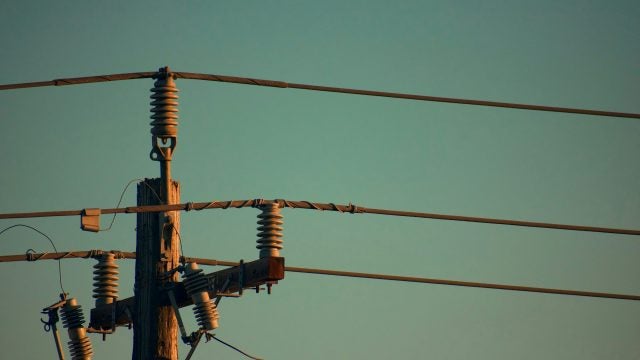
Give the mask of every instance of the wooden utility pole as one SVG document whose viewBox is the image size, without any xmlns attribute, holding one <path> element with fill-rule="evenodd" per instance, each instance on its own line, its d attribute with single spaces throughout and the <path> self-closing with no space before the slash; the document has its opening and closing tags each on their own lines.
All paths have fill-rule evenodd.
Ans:
<svg viewBox="0 0 640 360">
<path fill-rule="evenodd" d="M 165 273 L 173 269 L 179 265 L 179 239 L 177 235 L 179 228 L 179 211 L 170 213 L 138 213 L 137 220 L 135 282 L 135 302 L 133 316 L 134 333 L 133 360 L 153 360 L 158 359 L 177 360 L 178 332 L 177 322 L 173 308 L 168 304 L 160 303 L 162 286 L 170 281 L 177 282 L 177 273 L 168 279 L 163 279 Z M 153 205 L 159 203 L 158 194 L 162 194 L 163 180 L 157 177 L 138 184 L 138 205 Z M 180 191 L 178 182 L 173 181 L 169 193 L 169 200 L 173 203 L 179 203 L 179 197 Z"/>
<path fill-rule="evenodd" d="M 179 264 L 179 212 L 137 214 L 136 251 L 135 300 L 133 319 L 134 333 L 133 360 L 177 360 L 178 327 L 175 312 L 171 306 L 159 302 L 160 296 L 168 283 L 177 282 L 177 273 L 167 277 L 167 272 L 175 269 Z M 156 75 L 151 97 L 151 119 L 152 149 L 150 153 L 151 160 L 159 162 L 161 178 L 146 180 L 138 184 L 138 205 L 167 204 L 179 203 L 179 184 L 171 179 L 171 160 L 177 141 L 178 96 L 173 73 L 166 67 L 160 69 Z"/>
</svg>

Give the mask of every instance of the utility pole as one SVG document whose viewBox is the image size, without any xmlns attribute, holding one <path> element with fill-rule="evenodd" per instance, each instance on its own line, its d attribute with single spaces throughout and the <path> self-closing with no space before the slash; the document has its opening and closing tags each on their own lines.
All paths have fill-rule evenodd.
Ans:
<svg viewBox="0 0 640 360">
<path fill-rule="evenodd" d="M 137 215 L 135 282 L 135 302 L 133 316 L 133 326 L 134 338 L 132 359 L 137 360 L 178 360 L 178 335 L 176 315 L 172 306 L 160 302 L 162 290 L 167 284 L 177 282 L 177 274 L 165 275 L 179 265 L 179 211 L 156 213 L 141 213 Z M 177 141 L 178 97 L 173 75 L 166 66 L 160 69 L 156 75 L 151 97 L 151 119 L 152 149 L 150 155 L 151 160 L 160 162 L 161 177 L 144 181 L 138 184 L 137 205 L 174 204 L 180 201 L 180 185 L 171 179 L 171 160 Z"/>
<path fill-rule="evenodd" d="M 134 297 L 98 303 L 91 311 L 89 328 L 104 335 L 113 332 L 117 326 L 133 324 L 133 360 L 178 360 L 178 327 L 183 342 L 190 345 L 192 354 L 202 335 L 216 328 L 218 320 L 217 305 L 222 297 L 238 297 L 248 288 L 255 289 L 258 293 L 264 284 L 270 294 L 272 285 L 284 278 L 284 259 L 279 252 L 282 247 L 282 219 L 279 202 L 259 202 L 253 206 L 260 209 L 257 246 L 260 259 L 248 262 L 240 261 L 238 265 L 205 275 L 196 263 L 180 264 L 179 211 L 153 212 L 142 212 L 137 214 L 135 280 Z M 178 91 L 175 85 L 175 75 L 166 67 L 160 69 L 155 75 L 151 98 L 151 121 L 152 147 L 149 158 L 160 163 L 160 178 L 146 179 L 138 184 L 137 205 L 142 206 L 146 205 L 175 204 L 180 203 L 180 185 L 171 178 L 171 159 L 177 143 Z M 198 330 L 189 335 L 177 313 L 179 308 L 195 304 L 193 311 L 199 326 Z M 91 229 L 98 229 L 90 217 L 100 213 L 98 209 L 84 209 L 93 210 L 82 223 Z M 99 276 L 113 275 L 105 270 L 100 270 Z M 100 294 L 108 290 L 113 291 L 109 282 Z M 178 279 L 178 272 L 182 273 L 182 283 Z"/>
</svg>

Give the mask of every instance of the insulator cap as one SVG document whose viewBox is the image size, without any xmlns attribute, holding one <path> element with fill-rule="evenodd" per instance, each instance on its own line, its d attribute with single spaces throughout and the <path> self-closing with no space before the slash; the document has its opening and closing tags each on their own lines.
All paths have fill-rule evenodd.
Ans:
<svg viewBox="0 0 640 360">
<path fill-rule="evenodd" d="M 67 328 L 70 340 L 68 344 L 72 360 L 90 360 L 93 354 L 92 347 L 90 340 L 86 335 L 86 331 L 83 325 L 85 321 L 81 306 L 77 302 L 75 298 L 69 298 L 61 309 L 62 320 L 64 328 Z"/>
<path fill-rule="evenodd" d="M 197 322 L 201 328 L 208 330 L 213 330 L 218 327 L 218 322 L 219 316 L 216 305 L 210 299 L 208 291 L 208 281 L 204 275 L 203 270 L 198 268 L 197 263 L 186 263 L 183 274 L 184 284 L 187 294 L 191 297 L 194 304 L 194 309 L 193 309 Z"/>
<path fill-rule="evenodd" d="M 77 302 L 75 298 L 69 298 L 66 302 L 61 311 L 62 322 L 64 327 L 68 329 L 82 328 L 85 322 L 84 317 L 81 306 Z"/>
<path fill-rule="evenodd" d="M 191 295 L 200 292 L 207 291 L 208 285 L 208 281 L 204 275 L 202 269 L 198 268 L 197 263 L 192 262 L 185 265 L 185 269 L 183 275 L 184 280 L 183 283 L 187 292 L 187 294 Z"/>
<path fill-rule="evenodd" d="M 93 280 L 94 292 L 93 296 L 96 300 L 96 306 L 113 303 L 118 298 L 118 280 L 119 268 L 115 260 L 115 255 L 112 253 L 104 253 L 98 257 L 98 263 L 94 265 Z"/>
<path fill-rule="evenodd" d="M 92 345 L 90 340 L 86 335 L 76 340 L 72 340 L 68 342 L 69 350 L 72 360 L 90 360 L 93 354 Z"/>
<path fill-rule="evenodd" d="M 174 76 L 168 67 L 159 69 L 155 77 L 154 87 L 150 91 L 152 92 L 151 99 L 151 121 L 152 147 L 151 159 L 159 161 L 164 160 L 171 160 L 171 156 L 177 142 L 178 110 L 178 90 L 175 85 Z M 160 139 L 163 145 L 169 140 L 169 144 L 167 147 L 157 144 Z"/>
<path fill-rule="evenodd" d="M 279 250 L 283 248 L 283 233 L 282 235 L 283 227 L 283 217 L 280 213 L 279 203 L 275 202 L 259 206 L 263 213 L 258 215 L 258 236 L 257 244 L 256 248 L 260 250 L 259 255 L 260 258 L 269 257 L 279 257 Z"/>
<path fill-rule="evenodd" d="M 208 330 L 213 330 L 219 327 L 219 323 L 218 322 L 219 318 L 219 314 L 216 305 L 209 298 L 207 293 L 206 299 L 201 302 L 196 303 L 193 310 L 198 324 L 201 328 Z"/>
</svg>

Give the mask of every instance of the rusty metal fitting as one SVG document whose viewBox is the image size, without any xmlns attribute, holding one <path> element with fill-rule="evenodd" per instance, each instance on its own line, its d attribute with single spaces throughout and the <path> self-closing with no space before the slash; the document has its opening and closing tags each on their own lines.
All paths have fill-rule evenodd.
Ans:
<svg viewBox="0 0 640 360">
<path fill-rule="evenodd" d="M 198 325 L 205 330 L 212 330 L 217 329 L 219 316 L 216 305 L 210 299 L 208 291 L 208 281 L 204 275 L 202 269 L 199 269 L 197 263 L 191 262 L 184 265 L 183 281 L 187 294 L 192 298 L 194 305 L 194 312 Z"/>
<path fill-rule="evenodd" d="M 282 235 L 283 227 L 283 217 L 280 212 L 279 203 L 275 202 L 259 206 L 262 211 L 258 216 L 258 239 L 256 248 L 260 250 L 259 255 L 260 258 L 269 257 L 280 257 L 279 250 L 283 248 L 283 233 Z"/>
<path fill-rule="evenodd" d="M 70 353 L 73 360 L 91 360 L 93 353 L 92 346 L 90 340 L 86 334 L 86 330 L 83 325 L 85 322 L 81 307 L 77 302 L 75 298 L 66 299 L 66 302 L 61 310 L 63 325 L 67 329 L 70 340 L 68 343 Z"/>
<path fill-rule="evenodd" d="M 93 278 L 94 282 L 93 296 L 96 300 L 95 301 L 96 306 L 114 303 L 118 296 L 118 280 L 119 268 L 115 259 L 115 254 L 107 252 L 96 257 L 98 261 L 94 266 Z"/>
<path fill-rule="evenodd" d="M 151 99 L 151 119 L 154 119 L 151 123 L 152 147 L 150 158 L 155 161 L 170 161 L 177 142 L 178 110 L 178 90 L 175 84 L 175 76 L 167 66 L 159 69 L 155 77 L 154 87 L 150 91 L 152 92 Z"/>
</svg>

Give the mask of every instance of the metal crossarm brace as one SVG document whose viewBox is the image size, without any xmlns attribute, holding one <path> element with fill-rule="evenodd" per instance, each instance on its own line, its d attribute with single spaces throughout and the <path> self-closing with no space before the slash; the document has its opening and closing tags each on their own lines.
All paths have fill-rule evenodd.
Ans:
<svg viewBox="0 0 640 360">
<path fill-rule="evenodd" d="M 209 295 L 213 298 L 222 294 L 239 292 L 243 289 L 258 287 L 262 285 L 284 279 L 284 257 L 267 257 L 204 275 L 209 280 Z M 135 298 L 131 297 L 91 309 L 90 322 L 90 327 L 98 329 L 111 327 L 114 322 L 116 326 L 129 325 L 132 321 Z M 177 306 L 182 307 L 192 305 L 191 297 L 187 294 L 183 284 L 179 281 L 173 289 Z M 158 302 L 163 305 L 171 306 L 171 302 L 165 290 Z M 112 319 L 115 313 L 115 321 Z"/>
</svg>

